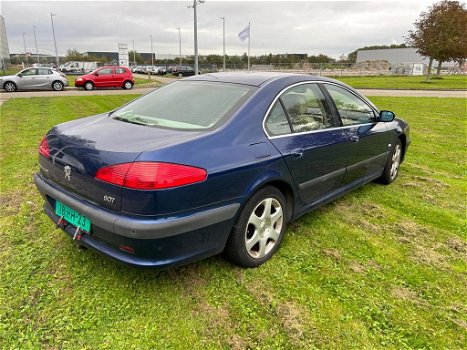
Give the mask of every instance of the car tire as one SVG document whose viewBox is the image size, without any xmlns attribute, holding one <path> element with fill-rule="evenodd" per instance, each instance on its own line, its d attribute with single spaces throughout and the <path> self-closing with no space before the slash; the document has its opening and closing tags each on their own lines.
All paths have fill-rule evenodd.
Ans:
<svg viewBox="0 0 467 350">
<path fill-rule="evenodd" d="M 132 89 L 133 85 L 132 82 L 127 80 L 127 81 L 124 82 L 123 87 L 124 89 L 128 90 Z"/>
<path fill-rule="evenodd" d="M 15 83 L 10 81 L 8 81 L 4 83 L 3 87 L 5 91 L 9 92 L 13 92 L 17 90 L 17 87 Z"/>
<path fill-rule="evenodd" d="M 92 82 L 88 81 L 83 84 L 84 89 L 89 91 L 94 89 L 94 84 Z"/>
<path fill-rule="evenodd" d="M 398 138 L 394 144 L 390 151 L 381 177 L 377 179 L 378 182 L 386 185 L 394 182 L 397 177 L 399 173 L 399 168 L 401 163 L 402 157 L 402 147 L 401 142 Z"/>
<path fill-rule="evenodd" d="M 64 87 L 64 84 L 62 82 L 58 81 L 54 81 L 52 84 L 52 89 L 55 91 L 62 91 Z"/>
<path fill-rule="evenodd" d="M 268 186 L 255 193 L 248 201 L 241 213 L 228 239 L 224 253 L 225 257 L 236 265 L 249 268 L 256 267 L 264 263 L 272 257 L 279 247 L 284 235 L 287 224 L 287 215 L 286 200 L 283 194 L 275 187 Z"/>
</svg>

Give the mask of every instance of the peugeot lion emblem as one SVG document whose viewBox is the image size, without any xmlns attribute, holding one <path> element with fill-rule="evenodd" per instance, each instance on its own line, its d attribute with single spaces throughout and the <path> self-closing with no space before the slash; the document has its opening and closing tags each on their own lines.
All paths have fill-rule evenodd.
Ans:
<svg viewBox="0 0 467 350">
<path fill-rule="evenodd" d="M 71 167 L 67 165 L 64 167 L 65 179 L 68 179 L 66 180 L 71 181 Z"/>
</svg>

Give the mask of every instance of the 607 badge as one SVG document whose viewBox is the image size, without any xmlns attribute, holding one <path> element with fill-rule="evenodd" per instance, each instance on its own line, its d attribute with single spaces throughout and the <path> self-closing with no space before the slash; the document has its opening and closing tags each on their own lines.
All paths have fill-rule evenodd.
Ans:
<svg viewBox="0 0 467 350">
<path fill-rule="evenodd" d="M 104 195 L 103 199 L 105 200 L 103 201 L 110 203 L 114 203 L 115 199 L 114 197 L 108 195 Z"/>
</svg>

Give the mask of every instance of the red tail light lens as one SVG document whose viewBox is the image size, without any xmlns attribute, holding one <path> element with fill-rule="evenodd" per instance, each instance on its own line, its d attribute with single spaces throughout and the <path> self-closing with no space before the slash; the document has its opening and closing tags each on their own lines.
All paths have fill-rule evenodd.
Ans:
<svg viewBox="0 0 467 350">
<path fill-rule="evenodd" d="M 204 181 L 207 176 L 206 170 L 200 168 L 178 164 L 157 162 L 136 162 L 132 163 L 125 163 L 108 166 L 98 170 L 96 174 L 96 179 L 124 187 L 136 189 L 150 190 L 157 189 L 166 189 L 195 183 Z"/>
<path fill-rule="evenodd" d="M 46 136 L 44 136 L 39 146 L 39 153 L 44 156 L 44 157 L 49 158 L 50 154 L 50 151 L 49 146 L 47 141 Z"/>
</svg>

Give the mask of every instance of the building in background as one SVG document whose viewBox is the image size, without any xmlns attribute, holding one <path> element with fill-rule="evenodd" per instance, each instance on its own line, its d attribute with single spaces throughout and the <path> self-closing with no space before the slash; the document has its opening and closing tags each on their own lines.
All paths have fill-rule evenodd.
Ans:
<svg viewBox="0 0 467 350">
<path fill-rule="evenodd" d="M 429 58 L 422 56 L 416 52 L 416 48 L 410 47 L 405 48 L 399 48 L 377 49 L 358 50 L 357 55 L 356 62 L 360 63 L 368 61 L 388 61 L 393 67 L 397 67 L 406 64 L 423 64 L 427 66 L 429 63 Z M 442 67 L 452 68 L 455 64 L 455 62 L 444 62 Z M 438 66 L 438 61 L 434 61 L 433 66 L 434 67 Z"/>
<path fill-rule="evenodd" d="M 0 70 L 4 70 L 8 67 L 10 62 L 10 58 L 8 42 L 6 30 L 5 25 L 4 19 L 0 14 Z"/>
<path fill-rule="evenodd" d="M 115 64 L 119 63 L 118 62 L 118 52 L 101 52 L 90 51 L 82 53 L 86 56 L 90 56 L 98 58 L 106 58 L 109 62 L 113 62 Z M 142 53 L 138 53 L 143 61 L 150 62 L 151 60 L 151 53 L 146 53 L 140 52 Z M 162 56 L 157 56 L 157 59 L 165 59 L 167 55 L 160 55 Z M 132 57 L 130 54 L 129 60 L 132 61 Z M 156 58 L 156 54 L 153 54 L 154 58 Z"/>
</svg>

